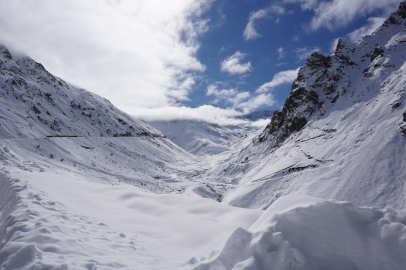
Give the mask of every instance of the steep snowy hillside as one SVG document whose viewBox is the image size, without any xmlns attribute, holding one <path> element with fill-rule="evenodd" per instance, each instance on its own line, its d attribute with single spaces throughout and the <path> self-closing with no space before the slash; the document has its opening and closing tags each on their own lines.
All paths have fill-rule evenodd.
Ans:
<svg viewBox="0 0 406 270">
<path fill-rule="evenodd" d="M 271 118 L 272 112 L 268 110 L 264 110 L 260 111 L 255 111 L 237 118 L 242 120 L 246 120 L 248 122 L 237 125 L 220 125 L 197 120 L 186 120 L 160 121 L 147 122 L 149 124 L 162 132 L 175 143 L 187 151 L 191 153 L 199 155 L 210 154 L 218 154 L 222 152 L 230 150 L 232 146 L 240 142 L 244 138 L 258 131 L 264 126 L 251 124 L 254 122 L 263 119 Z"/>
<path fill-rule="evenodd" d="M 406 74 L 406 3 L 402 3 L 398 11 L 394 13 L 371 35 L 363 38 L 354 44 L 340 38 L 334 55 L 315 52 L 300 70 L 297 78 L 293 83 L 291 92 L 282 108 L 274 112 L 271 122 L 260 135 L 246 145 L 236 157 L 231 157 L 207 175 L 211 178 L 224 183 L 232 183 L 239 186 L 236 190 L 227 194 L 224 201 L 236 206 L 255 208 L 266 208 L 280 197 L 293 192 L 297 192 L 329 199 L 347 200 L 358 205 L 387 206 L 402 208 L 406 206 L 405 168 L 406 150 L 406 113 L 405 102 Z"/>
<path fill-rule="evenodd" d="M 60 136 L 101 137 L 105 136 L 109 137 L 126 136 L 124 137 L 140 136 L 163 137 L 162 133 L 144 124 L 140 121 L 135 120 L 116 108 L 107 100 L 89 92 L 69 84 L 59 78 L 52 75 L 40 64 L 28 57 L 18 56 L 13 57 L 5 46 L 0 45 L 0 135 L 1 139 L 16 138 L 33 138 L 47 136 Z"/>
<path fill-rule="evenodd" d="M 89 92 L 69 84 L 51 74 L 40 64 L 28 57 L 17 55 L 12 55 L 6 47 L 0 46 L 0 135 L 1 151 L 4 164 L 20 166 L 21 162 L 35 164 L 36 170 L 59 168 L 81 175 L 92 176 L 107 182 L 116 183 L 123 181 L 157 193 L 183 192 L 185 188 L 173 184 L 188 178 L 204 170 L 198 163 L 198 159 L 171 142 L 159 131 L 117 109 L 107 100 Z"/>
</svg>

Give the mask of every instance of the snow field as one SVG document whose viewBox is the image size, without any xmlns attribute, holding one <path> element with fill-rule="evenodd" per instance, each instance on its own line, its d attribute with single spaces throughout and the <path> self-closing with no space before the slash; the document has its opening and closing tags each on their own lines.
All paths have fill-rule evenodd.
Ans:
<svg viewBox="0 0 406 270">
<path fill-rule="evenodd" d="M 190 269 L 197 270 L 264 270 L 268 269 L 277 270 L 281 269 L 344 270 L 367 269 L 371 270 L 392 269 L 406 269 L 406 210 L 398 211 L 391 208 L 380 210 L 376 208 L 358 207 L 346 202 L 329 201 L 296 194 L 292 194 L 281 198 L 271 205 L 253 225 L 247 230 L 240 228 L 235 230 L 221 250 L 212 252 L 212 257 L 195 263 Z"/>
<path fill-rule="evenodd" d="M 261 215 L 262 211 L 236 208 L 199 197 L 193 193 L 178 195 L 160 195 L 146 192 L 135 187 L 124 184 L 112 185 L 91 181 L 60 170 L 28 173 L 20 169 L 10 168 L 6 174 L 2 174 L 0 180 L 2 196 L 1 209 L 1 227 L 0 269 L 163 269 L 179 269 L 191 256 L 203 256 L 212 249 L 220 247 L 225 241 L 230 233 L 238 227 L 248 228 Z"/>
</svg>

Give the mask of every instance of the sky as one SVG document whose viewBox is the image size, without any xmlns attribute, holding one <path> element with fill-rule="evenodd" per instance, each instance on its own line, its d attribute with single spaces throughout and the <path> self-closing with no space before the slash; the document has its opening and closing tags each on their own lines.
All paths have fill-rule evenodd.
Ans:
<svg viewBox="0 0 406 270">
<path fill-rule="evenodd" d="M 264 109 L 275 110 L 282 106 L 290 92 L 292 83 L 299 69 L 314 51 L 333 53 L 339 36 L 354 42 L 364 35 L 372 33 L 399 6 L 400 0 L 220 0 L 57 0 L 0 1 L 0 42 L 17 52 L 22 52 L 44 65 L 47 70 L 66 81 L 95 93 L 110 100 L 114 105 L 137 118 L 150 120 L 196 119 L 222 123 L 245 112 Z M 177 101 L 189 107 L 172 106 Z M 213 108 L 210 103 L 227 109 Z"/>
</svg>

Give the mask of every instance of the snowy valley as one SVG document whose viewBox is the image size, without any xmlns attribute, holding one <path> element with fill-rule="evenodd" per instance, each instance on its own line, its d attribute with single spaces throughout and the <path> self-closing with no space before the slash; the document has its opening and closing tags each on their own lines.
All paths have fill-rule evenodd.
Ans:
<svg viewBox="0 0 406 270">
<path fill-rule="evenodd" d="M 245 123 L 238 125 L 219 125 L 198 120 L 144 121 L 136 119 L 117 108 L 107 100 L 52 75 L 41 64 L 26 56 L 11 53 L 6 46 L 0 46 L 0 269 L 192 269 L 196 270 L 313 269 L 406 269 L 406 209 L 406 133 L 406 1 L 374 33 L 353 43 L 341 38 L 333 55 L 315 52 L 300 69 L 289 96 L 283 106 L 274 112 L 260 111 L 240 117 Z"/>
</svg>

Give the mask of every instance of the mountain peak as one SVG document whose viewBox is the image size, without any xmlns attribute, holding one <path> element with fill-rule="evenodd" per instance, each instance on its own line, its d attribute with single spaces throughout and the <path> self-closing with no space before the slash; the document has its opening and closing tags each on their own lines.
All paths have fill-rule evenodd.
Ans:
<svg viewBox="0 0 406 270">
<path fill-rule="evenodd" d="M 383 25 L 384 27 L 388 27 L 392 25 L 400 25 L 402 24 L 402 20 L 406 19 L 406 1 L 404 1 L 400 3 L 398 10 L 392 13 L 389 17 L 384 23 Z"/>
<path fill-rule="evenodd" d="M 403 19 L 406 19 L 406 1 L 402 1 L 404 2 L 401 2 L 398 9 L 394 14 L 399 16 Z"/>
</svg>

